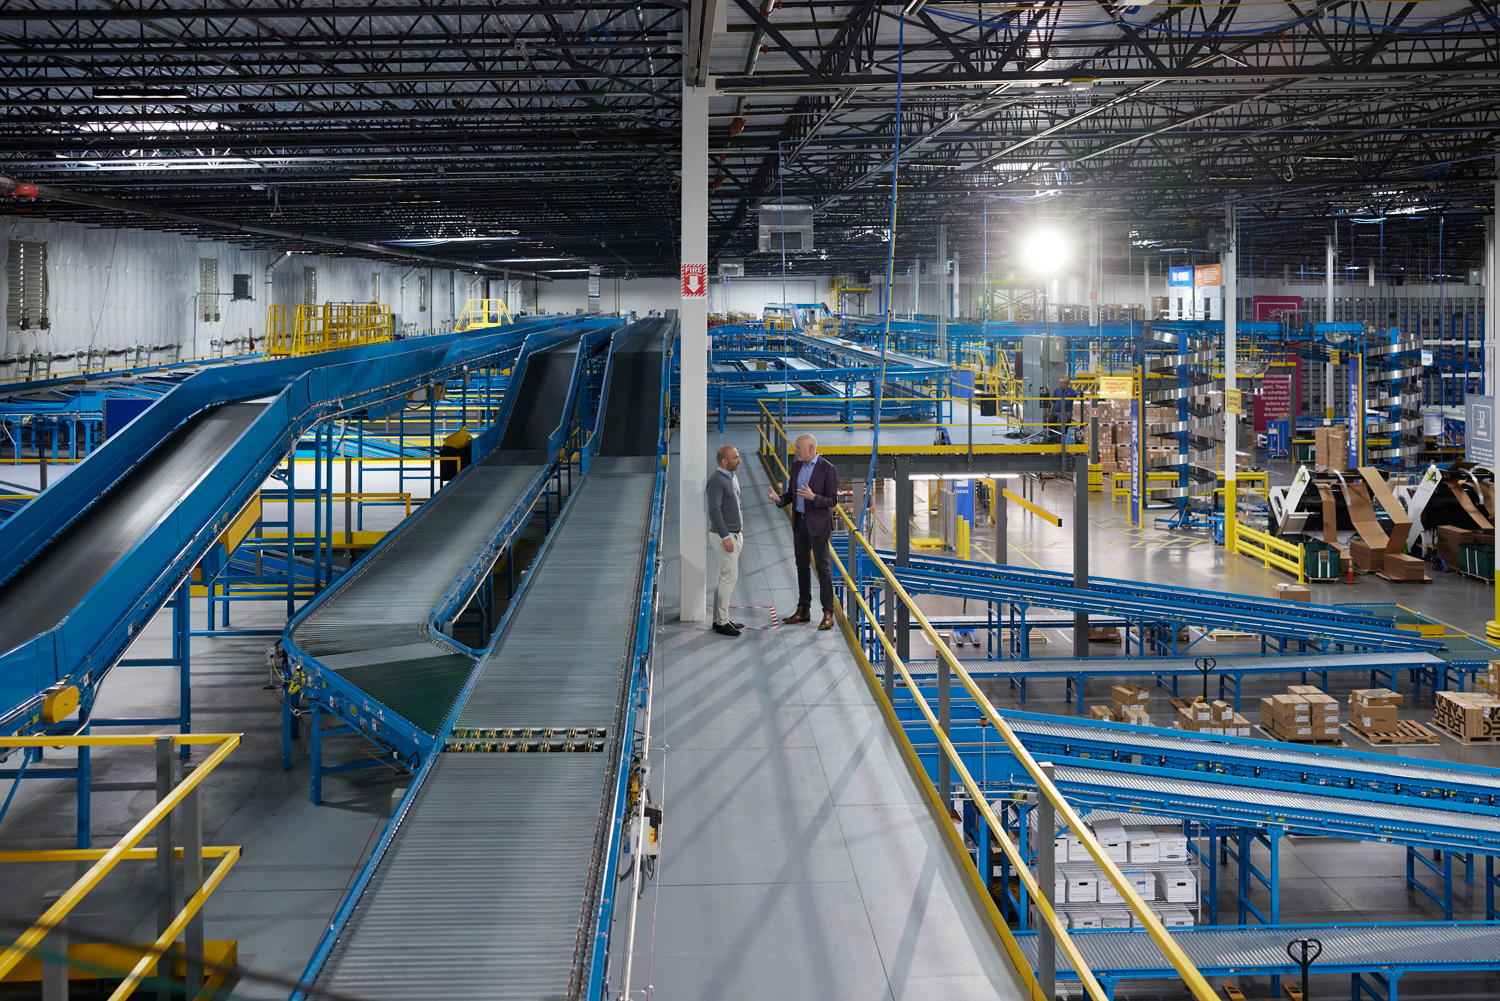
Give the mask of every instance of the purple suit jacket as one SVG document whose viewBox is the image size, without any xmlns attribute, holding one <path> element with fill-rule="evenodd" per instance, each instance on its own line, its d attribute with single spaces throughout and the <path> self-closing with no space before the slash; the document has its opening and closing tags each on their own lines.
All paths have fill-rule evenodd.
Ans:
<svg viewBox="0 0 1500 1001">
<path fill-rule="evenodd" d="M 837 473 L 834 466 L 820 456 L 814 460 L 814 466 L 808 484 L 815 496 L 804 503 L 804 515 L 808 532 L 813 536 L 828 536 L 832 534 L 833 520 L 832 508 L 837 504 Z M 804 463 L 795 459 L 790 468 L 790 477 L 785 490 L 777 501 L 778 506 L 787 507 L 796 501 L 796 485 Z"/>
</svg>

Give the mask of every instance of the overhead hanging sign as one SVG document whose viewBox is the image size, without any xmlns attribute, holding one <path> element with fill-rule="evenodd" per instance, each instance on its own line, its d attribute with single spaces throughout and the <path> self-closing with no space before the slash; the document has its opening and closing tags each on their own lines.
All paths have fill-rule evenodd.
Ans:
<svg viewBox="0 0 1500 1001">
<path fill-rule="evenodd" d="M 681 265 L 681 295 L 685 298 L 705 298 L 707 294 L 707 264 L 688 264 Z"/>
<path fill-rule="evenodd" d="M 1194 268 L 1194 284 L 1199 287 L 1216 287 L 1222 285 L 1222 278 L 1221 265 L 1217 264 L 1199 265 Z"/>
<path fill-rule="evenodd" d="M 1183 266 L 1169 268 L 1168 283 L 1170 287 L 1193 287 L 1194 271 L 1193 266 Z"/>
<path fill-rule="evenodd" d="M 1135 380 L 1133 375 L 1124 376 L 1099 376 L 1099 394 L 1101 398 L 1110 399 L 1131 399 L 1135 397 Z"/>
</svg>

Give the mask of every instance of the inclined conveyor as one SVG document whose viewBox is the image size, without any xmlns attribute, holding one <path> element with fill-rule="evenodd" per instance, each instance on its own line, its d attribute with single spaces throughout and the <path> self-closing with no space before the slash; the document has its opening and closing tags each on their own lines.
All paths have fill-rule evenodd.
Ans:
<svg viewBox="0 0 1500 1001">
<path fill-rule="evenodd" d="M 595 340 L 583 330 L 562 332 L 565 342 L 522 357 L 517 363 L 516 390 L 507 395 L 497 447 L 443 488 L 290 623 L 284 646 L 289 661 L 310 688 L 316 727 L 322 712 L 332 712 L 413 768 L 419 767 L 476 663 L 476 654 L 444 634 L 477 585 L 526 524 L 556 469 L 554 460 L 567 436 L 584 361 Z M 321 800 L 321 755 L 314 755 L 314 802 Z"/>
<path fill-rule="evenodd" d="M 479 366 L 510 362 L 526 338 L 541 337 L 561 324 L 560 318 L 534 318 L 514 325 L 347 349 L 316 355 L 214 367 L 186 378 L 0 527 L 0 733 L 45 726 L 40 713 L 46 689 L 66 684 L 80 689 L 80 715 L 89 719 L 99 683 L 149 621 L 177 591 L 232 518 L 249 502 L 305 432 L 339 415 L 382 406 Z M 181 723 L 188 723 L 185 697 Z"/>
<path fill-rule="evenodd" d="M 639 655 L 643 593 L 654 588 L 654 540 L 660 530 L 663 343 L 673 333 L 671 321 L 645 321 L 617 334 L 607 371 L 603 405 L 591 446 L 599 449 L 549 535 L 442 735 L 444 747 L 418 773 L 385 833 L 325 935 L 294 998 L 322 992 L 377 1001 L 537 1000 L 597 995 L 601 983 L 623 795 L 623 767 L 629 760 L 633 719 L 629 695 Z"/>
</svg>

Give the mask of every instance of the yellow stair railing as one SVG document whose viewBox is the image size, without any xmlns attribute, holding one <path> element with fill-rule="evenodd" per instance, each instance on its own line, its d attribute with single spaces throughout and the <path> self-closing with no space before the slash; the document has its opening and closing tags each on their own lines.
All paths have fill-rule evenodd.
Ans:
<svg viewBox="0 0 1500 1001">
<path fill-rule="evenodd" d="M 912 618 L 952 674 L 975 701 L 1000 738 L 1036 784 L 1038 794 L 1052 803 L 1058 820 L 1071 830 L 1179 976 L 1195 1001 L 1219 1001 L 1219 996 L 1109 855 L 954 654 L 881 557 L 841 507 L 832 509 L 879 576 L 869 578 L 883 584 L 892 600 L 906 606 Z M 952 772 L 982 816 L 1053 937 L 1061 958 L 1076 974 L 1091 1001 L 1106 1001 L 1107 995 L 1036 880 L 1023 853 L 1007 833 L 986 794 L 939 723 L 938 710 L 929 703 L 898 653 L 882 622 L 866 602 L 861 587 L 832 546 L 829 552 L 847 593 L 881 645 L 888 663 L 905 685 L 905 695 L 913 701 L 934 734 Z M 836 617 L 895 738 L 921 780 L 930 802 L 945 816 L 952 806 L 942 802 L 899 719 L 889 694 L 862 649 L 858 626 L 836 605 Z M 988 876 L 979 874 L 972 857 L 951 824 L 944 827 L 981 892 L 987 911 L 1008 955 L 1037 1001 L 1042 1001 L 1041 985 L 988 891 Z M 779 469 L 782 483 L 791 477 L 776 454 L 766 453 Z"/>
<path fill-rule="evenodd" d="M 0 747 L 150 747 L 169 743 L 165 752 L 174 756 L 183 745 L 214 747 L 208 757 L 186 775 L 113 846 L 107 849 L 78 849 L 0 852 L 0 863 L 94 862 L 90 868 L 0 954 L 0 981 L 27 979 L 34 968 L 44 962 L 74 962 L 91 978 L 122 980 L 108 1001 L 120 1001 L 131 996 L 164 960 L 180 966 L 190 961 L 194 970 L 208 976 L 203 988 L 212 993 L 234 966 L 234 942 L 204 943 L 204 954 L 193 956 L 178 940 L 186 931 L 190 943 L 195 935 L 192 926 L 211 894 L 219 887 L 241 855 L 240 846 L 197 846 L 196 858 L 168 841 L 164 848 L 188 863 L 188 872 L 198 869 L 202 882 L 184 887 L 185 903 L 155 942 L 138 946 L 70 946 L 67 957 L 49 956 L 48 936 L 66 923 L 68 917 L 121 862 L 158 859 L 158 849 L 137 847 L 176 808 L 201 810 L 198 788 L 241 742 L 240 734 L 205 734 L 155 735 L 0 736 Z M 201 875 L 202 859 L 219 858 L 211 873 Z M 133 962 L 128 968 L 118 961 Z"/>
<path fill-rule="evenodd" d="M 469 299 L 455 324 L 454 332 L 462 332 L 481 327 L 501 325 L 514 322 L 508 310 L 504 299 Z"/>
</svg>

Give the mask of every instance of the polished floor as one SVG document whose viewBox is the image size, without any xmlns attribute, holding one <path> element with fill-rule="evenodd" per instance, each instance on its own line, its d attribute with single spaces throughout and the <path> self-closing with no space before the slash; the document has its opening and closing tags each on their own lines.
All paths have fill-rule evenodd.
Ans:
<svg viewBox="0 0 1500 1001">
<path fill-rule="evenodd" d="M 752 458 L 743 466 L 749 529 L 737 601 L 751 630 L 735 641 L 676 621 L 676 561 L 665 567 L 659 684 L 654 707 L 652 789 L 666 813 L 661 862 L 639 902 L 631 995 L 683 1001 L 700 998 L 1005 997 L 1013 978 L 966 879 L 962 878 L 837 635 L 806 626 L 778 627 L 769 610 L 787 611 L 796 599 L 788 530 L 781 515 L 758 501 L 765 479 Z M 280 712 L 265 664 L 266 637 L 220 637 L 194 640 L 195 730 L 244 733 L 245 742 L 208 786 L 205 814 L 208 844 L 244 844 L 247 854 L 209 905 L 209 936 L 238 939 L 244 969 L 235 997 L 284 998 L 379 831 L 406 777 L 382 766 L 325 781 L 323 808 L 310 806 L 305 740 L 295 744 L 293 771 L 280 770 Z M 1405 890 L 1402 848 L 1317 838 L 1289 838 L 1282 855 L 1283 919 L 1291 921 L 1439 920 L 1441 912 L 1424 896 Z M 1090 497 L 1090 557 L 1093 573 L 1269 596 L 1285 576 L 1215 547 L 1202 534 L 1127 526 L 1124 503 Z M 1313 587 L 1318 602 L 1394 601 L 1480 635 L 1494 612 L 1495 590 L 1457 575 L 1437 575 L 1433 584 L 1396 585 L 1370 577 Z M 152 863 L 128 863 L 91 898 L 74 922 L 79 934 L 139 940 L 154 934 Z M 75 800 L 68 782 L 24 782 L 0 827 L 0 849 L 70 847 Z M 1033 500 L 1064 518 L 1061 529 L 1013 510 L 1009 523 L 1010 563 L 1055 570 L 1072 567 L 1072 491 L 1067 483 L 1034 484 Z M 176 679 L 168 668 L 119 668 L 104 689 L 102 710 L 112 715 L 157 715 L 176 710 Z M 72 881 L 75 865 L 12 865 L 3 870 L 0 921 L 26 922 L 40 912 L 42 894 Z M 1403 999 L 1500 999 L 1500 976 L 1477 974 L 1456 977 L 1406 976 L 1400 988 Z M 93 828 L 96 844 L 108 844 L 147 809 L 150 792 L 97 792 Z M 1500 748 L 1443 743 L 1431 748 L 1371 748 L 1348 736 L 1349 747 L 1500 766 Z M 144 753 L 115 749 L 96 753 L 97 782 L 145 781 L 152 769 Z M 1061 680 L 1030 683 L 1028 710 L 1065 713 Z M 281 627 L 276 604 L 237 607 L 235 625 Z M 627 908 L 622 906 L 614 944 L 611 989 L 623 991 Z M 1180 986 L 1135 983 L 1116 990 L 1118 998 L 1183 998 Z M 133 657 L 163 651 L 168 627 L 164 615 L 143 632 Z M 1482 917 L 1483 893 L 1459 883 L 1455 917 Z M 1314 978 L 1315 997 L 1347 996 L 1347 977 Z M 732 424 L 724 439 L 751 453 L 755 429 Z M 1068 630 L 1049 630 L 1046 655 L 1067 655 Z M 1261 679 L 1246 688 L 1252 700 L 1295 679 Z M 365 749 L 333 739 L 331 755 L 355 761 Z M 1004 681 L 988 688 L 997 703 L 1020 705 Z M 1107 701 L 1109 681 L 1089 683 L 1085 701 Z M 993 557 L 995 537 L 981 524 L 976 546 Z M 923 599 L 930 611 L 961 611 L 961 603 Z M 878 499 L 888 546 L 891 493 Z M 919 502 L 914 533 L 935 535 Z M 1268 997 L 1267 982 L 1241 983 L 1250 997 Z M 1403 708 L 1405 718 L 1430 718 L 1430 704 Z M 49 752 L 45 765 L 66 765 L 69 755 Z M 1333 695 L 1355 686 L 1353 679 L 1335 683 Z M 929 652 L 914 636 L 913 657 Z M 675 521 L 664 551 L 675 549 Z"/>
</svg>

